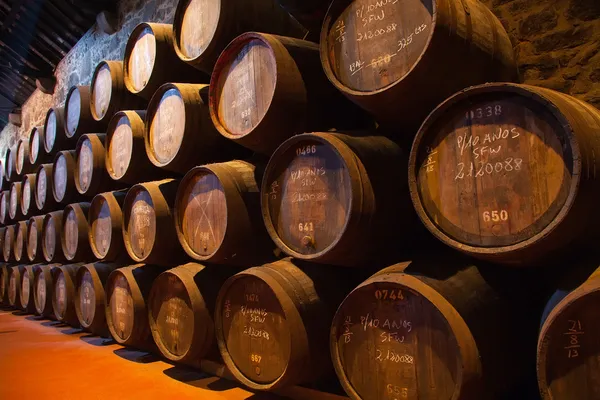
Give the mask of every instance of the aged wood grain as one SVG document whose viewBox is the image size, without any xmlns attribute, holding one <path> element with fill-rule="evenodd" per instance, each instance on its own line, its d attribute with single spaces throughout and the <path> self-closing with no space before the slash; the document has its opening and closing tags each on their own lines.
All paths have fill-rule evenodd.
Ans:
<svg viewBox="0 0 600 400">
<path fill-rule="evenodd" d="M 572 289 L 557 291 L 548 303 L 542 324 L 537 349 L 537 373 L 540 392 L 544 400 L 553 399 L 557 400 L 595 398 L 600 392 L 600 387 L 596 379 L 599 367 L 595 354 L 600 350 L 598 342 L 593 337 L 600 331 L 594 311 L 599 298 L 600 271 L 596 270 L 580 285 Z"/>
<path fill-rule="evenodd" d="M 64 211 L 56 211 L 46 214 L 44 217 L 42 225 L 42 239 L 43 247 L 42 247 L 44 258 L 47 262 L 54 262 L 67 261 L 62 250 L 61 241 L 63 226 L 63 217 Z"/>
<path fill-rule="evenodd" d="M 144 190 L 137 190 L 132 198 L 131 205 L 132 203 L 129 219 L 129 224 L 127 230 L 131 249 L 135 257 L 143 259 L 149 255 L 153 248 L 156 236 L 156 215 L 150 194 Z"/>
<path fill-rule="evenodd" d="M 22 182 L 12 182 L 10 189 L 9 212 L 10 218 L 14 221 L 20 220 L 23 217 L 20 205 L 21 200 L 22 188 Z"/>
<path fill-rule="evenodd" d="M 352 138 L 343 134 L 315 133 L 295 136 L 284 143 L 273 155 L 267 167 L 262 184 L 262 210 L 267 230 L 278 247 L 288 254 L 298 258 L 343 265 L 357 265 L 368 258 L 371 262 L 383 256 L 390 256 L 394 248 L 399 249 L 398 226 L 414 226 L 414 215 L 411 209 L 406 186 L 403 186 L 404 158 L 399 147 L 389 140 L 381 137 L 364 137 Z M 408 235 L 404 235 L 404 247 L 411 239 Z M 394 185 L 390 185 L 391 174 L 395 174 Z M 393 246 L 389 240 L 393 237 L 395 241 Z M 391 244 L 383 249 L 385 243 Z"/>
<path fill-rule="evenodd" d="M 186 58 L 191 59 L 196 58 L 202 54 L 211 42 L 217 30 L 219 19 L 221 15 L 221 2 L 212 0 L 189 0 L 184 7 L 183 16 L 181 21 L 179 41 L 179 47 Z"/>
<path fill-rule="evenodd" d="M 14 261 L 13 247 L 15 234 L 15 225 L 8 225 L 4 231 L 3 248 L 3 258 L 5 262 L 10 262 Z"/>
<path fill-rule="evenodd" d="M 129 39 L 135 41 L 128 59 L 128 75 L 133 89 L 138 92 L 145 88 L 154 68 L 156 59 L 156 39 L 150 27 L 146 27 L 141 29 L 135 38 Z"/>
<path fill-rule="evenodd" d="M 102 120 L 107 112 L 111 101 L 112 91 L 112 77 L 110 68 L 108 64 L 101 64 L 96 73 L 95 79 L 93 79 L 92 90 L 92 109 L 96 119 Z"/>
<path fill-rule="evenodd" d="M 24 253 L 26 233 L 27 227 L 27 221 L 19 221 L 15 226 L 14 240 L 13 247 L 13 256 L 17 262 L 26 261 L 26 254 Z"/>
<path fill-rule="evenodd" d="M 154 157 L 162 164 L 166 164 L 173 160 L 177 153 L 182 143 L 185 130 L 186 113 L 184 101 L 180 92 L 177 89 L 173 88 L 168 90 L 163 94 L 158 106 L 150 121 L 149 132 L 149 140 Z"/>
<path fill-rule="evenodd" d="M 116 180 L 121 179 L 129 169 L 132 157 L 133 145 L 133 132 L 129 117 L 126 115 L 121 115 L 116 123 L 116 126 L 112 132 L 108 133 L 109 137 L 108 146 L 108 152 L 106 162 L 108 173 Z"/>
<path fill-rule="evenodd" d="M 481 2 L 470 0 L 453 0 L 442 4 L 428 0 L 381 1 L 357 0 L 335 0 L 329 9 L 322 28 L 320 45 L 323 68 L 331 82 L 347 96 L 377 117 L 378 121 L 390 126 L 401 121 L 408 135 L 416 129 L 431 110 L 445 98 L 458 90 L 476 84 L 493 81 L 510 81 L 516 78 L 516 70 L 511 42 L 500 22 Z M 451 56 L 454 68 L 447 68 L 447 61 Z M 421 90 L 424 84 L 436 90 Z"/>
<path fill-rule="evenodd" d="M 65 108 L 66 114 L 66 120 L 67 134 L 71 136 L 75 135 L 80 122 L 81 114 L 81 95 L 78 87 L 72 87 L 68 95 L 67 104 Z"/>
<path fill-rule="evenodd" d="M 600 150 L 597 144 L 589 139 L 591 133 L 600 127 L 600 112 L 574 99 L 550 90 L 507 84 L 493 84 L 478 87 L 459 93 L 445 103 L 426 121 L 415 142 L 411 156 L 410 169 L 411 193 L 419 215 L 434 234 L 449 245 L 476 256 L 517 264 L 528 264 L 549 255 L 543 249 L 559 250 L 577 237 L 579 229 L 557 229 L 557 225 L 583 210 L 568 212 L 573 198 L 579 196 L 578 186 L 596 181 L 593 177 L 578 172 L 597 164 L 596 159 L 587 159 L 578 155 Z M 585 195 L 589 199 L 599 197 L 600 192 L 594 191 Z M 545 244 L 557 240 L 556 246 Z"/>
</svg>

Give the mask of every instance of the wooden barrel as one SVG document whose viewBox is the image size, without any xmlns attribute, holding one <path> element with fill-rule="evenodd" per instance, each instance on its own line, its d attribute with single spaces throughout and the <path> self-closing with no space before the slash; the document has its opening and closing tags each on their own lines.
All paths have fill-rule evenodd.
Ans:
<svg viewBox="0 0 600 400">
<path fill-rule="evenodd" d="M 14 226 L 14 237 L 12 253 L 14 258 L 16 262 L 26 262 L 27 260 L 26 250 L 26 245 L 25 241 L 27 236 L 27 221 L 18 221 Z"/>
<path fill-rule="evenodd" d="M 75 182 L 77 190 L 81 195 L 90 196 L 116 188 L 119 184 L 111 179 L 106 170 L 105 165 L 105 141 L 106 135 L 90 134 L 86 134 L 81 136 L 77 144 L 76 153 L 77 160 L 75 172 Z"/>
<path fill-rule="evenodd" d="M 242 161 L 232 161 L 193 168 L 180 183 L 175 204 L 175 225 L 180 243 L 188 255 L 194 259 L 213 263 L 251 266 L 266 262 L 273 254 L 273 244 L 266 231 L 260 209 L 260 180 L 265 167 Z"/>
<path fill-rule="evenodd" d="M 106 306 L 105 311 L 106 319 L 111 335 L 119 344 L 147 350 L 155 349 L 155 345 L 152 339 L 148 321 L 148 311 L 146 302 L 154 280 L 163 270 L 155 266 L 143 264 L 138 264 L 114 270 L 110 275 L 105 285 L 106 291 Z"/>
<path fill-rule="evenodd" d="M 57 211 L 46 214 L 44 217 L 42 225 L 42 251 L 46 262 L 61 262 L 66 261 L 61 245 L 62 232 L 63 228 L 63 217 L 64 211 Z"/>
<path fill-rule="evenodd" d="M 253 1 L 237 0 L 232 1 L 214 0 L 180 0 L 175 13 L 173 29 L 174 33 L 174 47 L 179 58 L 200 70 L 210 74 L 221 52 L 233 39 L 242 33 L 252 31 L 278 34 L 301 38 L 305 36 L 306 31 L 273 0 L 257 0 Z"/>
<path fill-rule="evenodd" d="M 33 271 L 34 265 L 26 265 L 23 269 L 20 282 L 21 286 L 20 294 L 21 300 L 21 310 L 29 314 L 34 314 L 36 311 L 34 296 L 34 273 Z"/>
<path fill-rule="evenodd" d="M 7 224 L 11 221 L 10 216 L 8 211 L 9 207 L 10 192 L 9 190 L 5 190 L 5 191 L 0 192 L 0 224 L 6 225 Z"/>
<path fill-rule="evenodd" d="M 101 132 L 106 129 L 107 121 L 103 123 L 95 120 L 92 115 L 90 103 L 91 99 L 91 91 L 90 86 L 72 86 L 69 90 L 66 98 L 64 111 L 65 115 L 65 133 L 67 137 L 77 139 L 83 134 L 93 132 Z"/>
<path fill-rule="evenodd" d="M 349 101 L 328 83 L 320 64 L 318 45 L 307 41 L 254 32 L 250 32 L 237 37 L 222 53 L 215 67 L 210 88 L 210 112 L 214 125 L 223 136 L 259 153 L 270 155 L 280 144 L 293 135 L 306 132 L 326 131 L 334 127 L 338 130 L 359 128 L 364 113 Z"/>
<path fill-rule="evenodd" d="M 106 322 L 105 313 L 106 300 L 105 293 L 105 285 L 111 272 L 121 266 L 117 264 L 97 263 L 92 263 L 81 266 L 77 272 L 75 282 L 76 290 L 74 303 L 77 316 L 80 323 L 83 329 L 95 335 L 103 337 L 110 337 L 110 333 Z"/>
<path fill-rule="evenodd" d="M 278 3 L 291 15 L 308 30 L 307 39 L 315 42 L 319 42 L 320 35 L 322 24 L 330 4 L 331 4 L 332 0 L 278 0 Z"/>
<path fill-rule="evenodd" d="M 594 139 L 600 128 L 600 110 L 567 95 L 547 89 L 523 85 L 500 83 L 469 88 L 448 99 L 431 114 L 421 128 L 414 142 L 409 161 L 409 182 L 412 199 L 419 216 L 430 231 L 445 244 L 476 257 L 498 262 L 518 265 L 539 263 L 542 259 L 553 260 L 559 254 L 576 246 L 596 248 L 594 238 L 600 227 L 595 218 L 594 204 L 600 200 L 600 187 L 595 176 L 588 172 L 600 167 L 600 162 L 592 154 L 600 154 L 600 143 Z"/>
<path fill-rule="evenodd" d="M 42 213 L 44 212 L 51 211 L 57 208 L 57 204 L 52 192 L 53 184 L 53 164 L 42 164 L 37 168 L 35 179 L 35 202 L 37 210 Z"/>
<path fill-rule="evenodd" d="M 543 400 L 591 399 L 595 398 L 598 392 L 597 379 L 599 368 L 596 358 L 599 349 L 599 345 L 594 337 L 599 330 L 595 310 L 598 303 L 600 292 L 600 268 L 590 274 L 588 270 L 584 279 L 578 279 L 576 284 L 561 282 L 560 287 L 550 299 L 544 313 L 537 349 L 537 369 L 538 383 L 541 395 Z M 568 281 L 574 281 L 573 277 L 569 277 Z M 595 266 L 599 265 L 595 259 Z"/>
<path fill-rule="evenodd" d="M 145 109 L 148 101 L 129 92 L 125 86 L 123 62 L 121 61 L 104 60 L 99 63 L 96 68 L 92 77 L 90 107 L 92 117 L 97 121 L 107 123 L 112 119 L 113 115 L 122 110 L 132 110 Z"/>
<path fill-rule="evenodd" d="M 4 189 L 8 181 L 7 180 L 6 173 L 4 165 L 5 162 L 4 161 L 0 159 L 0 190 Z"/>
<path fill-rule="evenodd" d="M 184 174 L 196 165 L 208 162 L 229 160 L 233 158 L 249 155 L 244 149 L 232 142 L 227 140 L 220 135 L 211 121 L 208 105 L 208 85 L 168 83 L 160 87 L 150 101 L 146 117 L 145 145 L 147 154 L 150 160 L 154 165 L 180 174 Z"/>
<path fill-rule="evenodd" d="M 494 267 L 477 267 L 450 255 L 438 261 L 423 260 L 395 265 L 379 272 L 354 289 L 345 299 L 333 319 L 330 338 L 331 355 L 336 371 L 345 390 L 352 399 L 408 398 L 413 399 L 447 399 L 522 398 L 518 397 L 503 397 L 533 371 L 533 354 L 530 350 L 534 345 L 537 333 L 536 311 L 531 306 L 531 288 L 521 280 L 520 270 L 499 275 Z M 519 326 L 519 340 L 497 340 L 509 337 L 514 331 L 514 326 Z M 369 371 L 369 379 L 365 379 L 365 371 Z M 497 321 L 512 321 L 508 325 Z"/>
<path fill-rule="evenodd" d="M 406 186 L 406 159 L 399 147 L 387 138 L 374 136 L 352 137 L 342 134 L 324 133 L 301 134 L 287 140 L 273 155 L 266 169 L 261 189 L 263 217 L 269 234 L 279 248 L 296 258 L 340 265 L 359 265 L 367 261 L 371 263 L 376 259 L 391 259 L 398 250 L 409 248 L 416 235 L 416 223 Z"/>
<path fill-rule="evenodd" d="M 163 181 L 149 182 L 133 186 L 126 195 L 123 206 L 123 238 L 126 249 L 131 258 L 137 262 L 145 262 L 153 264 L 169 266 L 181 264 L 186 258 L 185 254 L 177 238 L 174 221 L 173 210 L 177 189 L 179 184 L 178 180 L 168 179 Z"/>
<path fill-rule="evenodd" d="M 75 298 L 76 290 L 75 281 L 77 272 L 83 264 L 78 264 L 60 265 L 53 269 L 52 284 L 53 282 L 52 297 L 53 311 L 57 320 L 76 328 L 80 327 L 75 308 Z"/>
<path fill-rule="evenodd" d="M 221 286 L 233 273 L 230 269 L 216 268 L 212 269 L 196 263 L 189 263 L 164 272 L 154 281 L 148 300 L 148 312 L 150 328 L 156 344 L 163 356 L 170 360 L 190 364 L 194 364 L 203 359 L 214 357 L 218 354 L 214 332 L 213 314 L 218 291 Z"/>
<path fill-rule="evenodd" d="M 33 205 L 34 201 L 34 191 L 36 187 L 36 174 L 32 173 L 33 174 L 28 174 L 23 177 L 21 184 L 22 189 L 21 194 L 20 204 L 21 212 L 24 217 L 29 217 L 37 213 L 35 205 Z"/>
<path fill-rule="evenodd" d="M 123 239 L 123 219 L 122 208 L 126 195 L 126 191 L 117 191 L 98 194 L 92 201 L 88 212 L 89 240 L 92 252 L 98 260 L 113 261 L 124 258 L 128 258 L 125 249 Z"/>
<path fill-rule="evenodd" d="M 146 115 L 146 111 L 120 111 L 114 115 L 110 122 L 107 131 L 106 144 L 107 152 L 105 159 L 106 169 L 111 178 L 116 181 L 134 184 L 141 182 L 166 178 L 174 174 L 154 166 L 149 160 L 144 142 L 145 126 L 144 120 Z"/>
<path fill-rule="evenodd" d="M 78 193 L 75 181 L 75 171 L 77 167 L 75 150 L 69 150 L 67 151 L 62 151 L 56 154 L 53 164 L 52 177 L 52 189 L 54 200 L 58 203 L 66 204 L 86 198 Z"/>
<path fill-rule="evenodd" d="M 10 187 L 9 200 L 9 216 L 12 221 L 18 221 L 24 218 L 21 208 L 20 204 L 22 196 L 22 182 L 13 182 Z"/>
<path fill-rule="evenodd" d="M 21 275 L 24 269 L 24 265 L 17 265 L 19 266 L 14 266 L 9 269 L 9 281 L 8 294 L 9 306 L 17 309 L 21 309 L 21 295 L 20 297 L 21 285 L 20 283 L 21 279 Z"/>
<path fill-rule="evenodd" d="M 22 139 L 18 141 L 16 149 L 15 169 L 17 176 L 21 177 L 26 174 L 33 172 L 35 166 L 30 162 L 29 149 L 29 143 L 28 139 Z"/>
<path fill-rule="evenodd" d="M 44 128 L 44 149 L 47 154 L 52 155 L 61 150 L 71 148 L 76 144 L 76 139 L 67 137 L 65 133 L 65 115 L 63 107 L 56 107 L 48 110 L 45 121 Z"/>
<path fill-rule="evenodd" d="M 9 268 L 11 268 L 10 264 L 4 263 L 0 263 L 0 304 L 3 306 L 8 306 L 9 304 L 8 296 L 9 280 Z"/>
<path fill-rule="evenodd" d="M 39 126 L 32 128 L 30 133 L 28 145 L 29 145 L 29 161 L 32 166 L 35 166 L 52 161 L 52 156 L 45 152 L 44 143 L 45 142 L 44 135 L 44 126 Z"/>
<path fill-rule="evenodd" d="M 72 262 L 91 261 L 95 258 L 92 252 L 88 238 L 89 233 L 88 216 L 90 203 L 75 203 L 67 206 L 63 212 L 62 221 L 62 228 L 61 241 L 62 249 L 66 259 Z"/>
<path fill-rule="evenodd" d="M 466 87 L 487 82 L 512 81 L 517 77 L 512 44 L 501 23 L 483 3 L 475 0 L 413 0 L 403 1 L 333 0 L 322 26 L 320 45 L 322 65 L 331 83 L 349 98 L 374 115 L 380 123 L 391 125 L 397 133 L 399 126 L 403 127 L 399 133 L 411 137 L 431 110 L 447 97 Z"/>
<path fill-rule="evenodd" d="M 15 260 L 13 251 L 13 247 L 15 239 L 15 225 L 10 225 L 5 227 L 3 234 L 3 249 L 2 247 L 3 254 L 3 258 L 5 262 L 14 262 Z"/>
<path fill-rule="evenodd" d="M 347 291 L 340 289 L 345 286 L 344 277 L 335 268 L 301 265 L 289 258 L 274 263 L 248 269 L 235 275 L 226 281 L 220 290 L 215 308 L 215 330 L 219 349 L 225 363 L 236 379 L 252 389 L 265 390 L 311 382 L 326 375 L 332 370 L 327 344 L 331 319 Z M 337 285 L 328 285 L 333 279 Z"/>
<path fill-rule="evenodd" d="M 47 265 L 39 264 L 34 267 L 34 297 L 36 312 L 39 315 L 51 319 L 55 319 L 53 307 L 53 283 L 52 279 L 53 273 L 53 269 L 57 268 L 60 264 L 53 264 Z"/>
<path fill-rule="evenodd" d="M 16 148 L 8 148 L 6 152 L 6 162 L 5 166 L 6 172 L 6 178 L 8 182 L 15 182 L 18 178 L 16 171 Z"/>
<path fill-rule="evenodd" d="M 44 262 L 43 249 L 43 240 L 42 229 L 44 216 L 34 216 L 29 219 L 27 223 L 26 238 L 26 251 L 27 259 L 32 263 L 39 263 Z"/>
<path fill-rule="evenodd" d="M 133 30 L 126 45 L 123 64 L 125 85 L 130 92 L 149 100 L 159 87 L 166 82 L 208 82 L 209 77 L 186 64 L 178 58 L 173 47 L 173 29 L 171 24 L 148 23 L 144 22 L 136 26 Z"/>
</svg>

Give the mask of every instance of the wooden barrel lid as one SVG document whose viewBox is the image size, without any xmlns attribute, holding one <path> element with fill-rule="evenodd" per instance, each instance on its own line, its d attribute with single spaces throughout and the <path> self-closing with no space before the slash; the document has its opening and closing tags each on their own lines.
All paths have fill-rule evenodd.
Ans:
<svg viewBox="0 0 600 400">
<path fill-rule="evenodd" d="M 156 56 L 156 41 L 152 29 L 148 26 L 144 26 L 135 36 L 129 39 L 135 41 L 128 57 L 127 73 L 130 83 L 134 90 L 138 92 L 144 89 L 148 82 L 152 73 L 154 67 Z"/>
<path fill-rule="evenodd" d="M 129 168 L 133 149 L 133 134 L 129 119 L 126 115 L 122 115 L 116 124 L 116 127 L 112 133 L 108 144 L 107 167 L 108 171 L 112 178 L 117 180 L 123 177 Z"/>
<path fill-rule="evenodd" d="M 100 196 L 96 196 L 92 202 L 89 211 L 89 219 L 91 222 L 91 230 L 90 243 L 95 254 L 101 258 L 105 258 L 110 249 L 112 233 L 112 224 L 110 206 L 104 197 Z"/>
<path fill-rule="evenodd" d="M 21 221 L 15 225 L 15 231 L 14 252 L 16 261 L 20 261 L 24 258 L 23 255 L 23 250 L 25 237 L 26 233 L 24 228 L 26 228 L 25 222 Z"/>
<path fill-rule="evenodd" d="M 7 213 L 7 209 L 9 198 L 10 197 L 6 194 L 9 192 L 5 191 L 0 194 L 0 220 L 4 223 L 6 223 L 8 214 Z"/>
<path fill-rule="evenodd" d="M 151 301 L 149 304 L 149 309 L 155 322 L 154 326 L 160 342 L 159 346 L 175 357 L 183 357 L 188 353 L 194 340 L 194 336 L 198 334 L 196 327 L 196 323 L 190 297 L 186 288 L 180 278 L 173 274 L 162 274 L 156 280 L 153 285 L 158 289 L 154 289 L 159 295 L 151 297 Z"/>
<path fill-rule="evenodd" d="M 274 382 L 282 376 L 289 363 L 291 340 L 289 325 L 279 299 L 273 288 L 269 287 L 263 280 L 255 276 L 245 275 L 234 280 L 223 295 L 223 308 L 219 310 L 222 323 L 220 327 L 225 341 L 224 345 L 233 362 L 243 375 L 252 381 L 266 384 Z"/>
<path fill-rule="evenodd" d="M 326 31 L 322 32 L 322 39 L 326 44 L 328 62 L 325 66 L 337 81 L 333 83 L 358 92 L 371 92 L 381 90 L 402 80 L 420 60 L 428 45 L 434 30 L 434 18 L 435 8 L 432 0 L 386 0 L 374 2 L 369 0 L 335 0 L 328 13 L 329 20 L 324 26 Z"/>
<path fill-rule="evenodd" d="M 38 245 L 38 229 L 41 229 L 41 227 L 38 227 L 35 218 L 31 218 L 28 223 L 27 228 L 27 255 L 30 260 L 34 260 L 37 255 Z"/>
<path fill-rule="evenodd" d="M 68 136 L 72 137 L 76 132 L 80 121 L 81 111 L 81 95 L 77 86 L 73 86 L 70 90 L 67 96 L 65 111 L 66 117 L 66 125 Z"/>
<path fill-rule="evenodd" d="M 7 287 L 8 279 L 8 271 L 7 267 L 3 267 L 1 268 L 0 269 L 0 299 L 4 300 L 6 296 Z"/>
<path fill-rule="evenodd" d="M 4 237 L 3 256 L 5 261 L 8 262 L 8 261 L 12 252 L 12 245 L 14 237 L 14 226 L 15 225 L 7 227 L 7 228 L 4 232 Z"/>
<path fill-rule="evenodd" d="M 239 38 L 230 44 L 220 58 L 218 70 L 220 71 L 215 80 L 214 97 L 210 101 L 215 104 L 216 118 L 227 133 L 235 138 L 248 134 L 263 120 L 273 100 L 277 78 L 277 66 L 275 56 L 269 44 L 255 35 L 247 34 L 243 38 Z"/>
<path fill-rule="evenodd" d="M 16 305 L 17 295 L 18 289 L 17 274 L 14 269 L 13 269 L 11 273 L 10 272 L 9 285 L 9 303 L 12 305 Z M 18 267 L 12 267 L 16 269 Z"/>
<path fill-rule="evenodd" d="M 276 151 L 267 168 L 263 182 L 263 214 L 270 234 L 280 247 L 289 249 L 297 256 L 311 256 L 323 253 L 336 244 L 344 232 L 352 205 L 352 184 L 346 162 L 338 150 L 321 137 L 312 136 L 298 137 L 290 139 Z"/>
<path fill-rule="evenodd" d="M 77 165 L 79 188 L 81 192 L 88 192 L 92 180 L 93 170 L 93 150 L 91 141 L 86 135 L 78 142 L 78 152 Z"/>
<path fill-rule="evenodd" d="M 186 121 L 185 105 L 182 94 L 177 88 L 170 88 L 164 92 L 152 117 L 149 128 L 149 142 L 153 156 L 160 164 L 167 164 L 174 159 L 178 152 L 184 137 Z"/>
<path fill-rule="evenodd" d="M 16 183 L 13 183 L 11 186 L 10 192 L 9 213 L 12 219 L 16 217 L 19 205 L 18 203 L 19 197 L 19 196 Z"/>
<path fill-rule="evenodd" d="M 30 163 L 33 164 L 37 162 L 40 152 L 41 133 L 39 128 L 35 127 L 37 128 L 34 128 L 31 134 L 30 147 L 30 151 L 29 155 L 30 159 Z"/>
<path fill-rule="evenodd" d="M 598 388 L 597 379 L 599 368 L 597 355 L 600 351 L 600 344 L 596 338 L 600 331 L 600 326 L 597 321 L 597 306 L 600 299 L 600 287 L 597 277 L 590 280 L 563 299 L 551 312 L 542 327 L 538 344 L 538 358 L 537 363 L 538 379 L 545 398 L 559 400 L 576 399 L 591 399 L 596 397 Z"/>
<path fill-rule="evenodd" d="M 65 256 L 68 258 L 72 258 L 76 254 L 79 242 L 79 229 L 77 216 L 75 210 L 70 206 L 65 209 L 65 213 L 63 221 L 64 246 Z"/>
<path fill-rule="evenodd" d="M 376 398 L 402 398 L 415 399 L 420 398 L 443 399 L 455 398 L 463 378 L 461 346 L 465 340 L 473 338 L 468 334 L 467 338 L 457 337 L 462 332 L 454 327 L 459 319 L 462 327 L 467 327 L 450 304 L 432 289 L 411 277 L 399 280 L 393 277 L 368 281 L 357 288 L 346 298 L 338 310 L 333 322 L 331 340 L 332 359 L 345 390 L 353 398 L 367 399 Z M 365 371 L 369 371 L 369 379 L 365 379 Z"/>
<path fill-rule="evenodd" d="M 90 327 L 94 320 L 96 309 L 96 297 L 94 281 L 93 277 L 89 270 L 85 269 L 82 273 L 79 285 L 79 311 L 80 321 L 83 327 L 86 328 Z"/>
<path fill-rule="evenodd" d="M 131 189 L 127 197 L 130 201 L 131 207 L 127 223 L 128 240 L 133 254 L 140 259 L 144 259 L 153 249 L 156 235 L 156 215 L 151 197 L 149 193 L 144 189 L 139 187 Z"/>
<path fill-rule="evenodd" d="M 128 340 L 133 332 L 135 315 L 133 303 L 133 297 L 130 291 L 129 283 L 123 274 L 117 274 L 111 282 L 111 286 L 109 301 L 109 305 L 111 313 L 112 327 L 111 332 L 118 337 L 119 341 L 124 342 Z"/>
<path fill-rule="evenodd" d="M 66 284 L 66 280 L 64 272 L 58 269 L 56 272 L 57 275 L 54 284 L 54 312 L 57 318 L 60 320 L 64 318 L 66 313 L 68 304 Z"/>
<path fill-rule="evenodd" d="M 551 227 L 560 211 L 565 207 L 578 175 L 573 157 L 574 151 L 571 135 L 565 128 L 569 124 L 559 119 L 546 105 L 547 101 L 538 96 L 522 91 L 515 85 L 496 88 L 481 87 L 459 93 L 432 113 L 421 129 L 414 143 L 410 161 L 411 196 L 421 217 L 433 232 L 458 243 L 483 250 L 515 245 L 530 240 Z"/>
<path fill-rule="evenodd" d="M 23 172 L 25 165 L 26 162 L 28 162 L 26 155 L 26 147 L 28 144 L 25 140 L 20 140 L 17 145 L 16 164 L 16 171 L 19 175 Z"/>
<path fill-rule="evenodd" d="M 42 167 L 38 169 L 36 179 L 36 183 L 35 198 L 38 209 L 43 209 L 46 203 L 47 199 L 47 176 L 45 168 Z"/>
<path fill-rule="evenodd" d="M 177 27 L 175 30 L 178 35 L 176 39 L 180 52 L 186 59 L 191 60 L 201 56 L 207 48 L 212 42 L 216 32 L 221 14 L 221 1 L 209 0 L 183 0 L 184 5 L 179 5 L 179 8 L 183 7 L 181 13 L 180 21 L 176 21 Z"/>
<path fill-rule="evenodd" d="M 176 204 L 180 211 L 177 214 L 183 237 L 190 249 L 196 254 L 207 257 L 218 251 L 224 239 L 227 228 L 227 204 L 224 189 L 218 177 L 208 169 L 200 169 L 193 176 L 186 178 L 184 188 L 180 197 L 180 204 Z"/>
<path fill-rule="evenodd" d="M 96 119 L 100 120 L 105 116 L 111 101 L 112 91 L 112 77 L 110 68 L 108 64 L 104 62 L 102 62 L 97 70 L 93 80 L 91 91 L 91 105 L 93 113 Z"/>
<path fill-rule="evenodd" d="M 24 270 L 21 285 L 21 303 L 23 306 L 23 308 L 27 307 L 29 303 L 30 299 L 30 284 L 31 286 L 29 272 L 30 271 Z"/>
<path fill-rule="evenodd" d="M 42 235 L 44 244 L 43 249 L 46 260 L 53 260 L 57 249 L 56 223 L 53 217 L 47 215 L 44 220 L 43 226 L 43 230 Z"/>
<path fill-rule="evenodd" d="M 47 116 L 44 134 L 45 147 L 46 151 L 52 150 L 56 141 L 57 129 L 57 119 L 56 114 L 54 110 L 50 109 Z"/>
<path fill-rule="evenodd" d="M 7 167 L 6 165 L 7 171 L 7 175 L 9 179 L 14 179 L 15 169 L 16 168 L 15 151 L 10 149 L 7 152 L 7 158 L 8 156 L 7 163 Z"/>
<path fill-rule="evenodd" d="M 22 196 L 21 209 L 23 213 L 24 214 L 25 214 L 29 213 L 31 205 L 31 193 L 32 195 L 31 181 L 27 177 L 23 180 L 22 185 Z"/>
<path fill-rule="evenodd" d="M 36 275 L 34 280 L 35 290 L 35 294 L 34 298 L 36 307 L 36 311 L 40 314 L 43 313 L 46 307 L 47 297 L 46 282 L 44 274 L 41 272 Z"/>
<path fill-rule="evenodd" d="M 68 174 L 67 168 L 67 161 L 64 154 L 59 154 L 55 160 L 54 164 L 53 173 L 53 187 L 54 195 L 56 199 L 64 199 L 66 194 Z"/>
</svg>

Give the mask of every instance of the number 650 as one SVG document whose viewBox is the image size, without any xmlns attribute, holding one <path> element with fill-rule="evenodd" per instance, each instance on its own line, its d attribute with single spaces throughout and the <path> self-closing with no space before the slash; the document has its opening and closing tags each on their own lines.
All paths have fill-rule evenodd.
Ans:
<svg viewBox="0 0 600 400">
<path fill-rule="evenodd" d="M 496 210 L 492 211 L 487 211 L 483 212 L 483 218 L 484 222 L 488 222 L 493 221 L 493 222 L 506 221 L 508 220 L 508 212 L 505 210 Z"/>
</svg>

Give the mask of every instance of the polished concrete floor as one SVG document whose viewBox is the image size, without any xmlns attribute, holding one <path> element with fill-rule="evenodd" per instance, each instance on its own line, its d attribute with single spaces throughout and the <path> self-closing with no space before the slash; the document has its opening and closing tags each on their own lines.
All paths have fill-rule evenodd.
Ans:
<svg viewBox="0 0 600 400">
<path fill-rule="evenodd" d="M 94 337 L 65 325 L 31 316 L 24 316 L 15 311 L 0 310 L 0 400 L 31 400 L 108 399 L 112 400 L 155 399 L 172 399 L 233 400 L 242 399 L 263 400 L 280 399 L 280 397 L 267 394 L 253 394 L 226 380 L 208 376 L 196 370 L 173 366 L 152 355 L 123 348 L 111 340 Z"/>
</svg>

